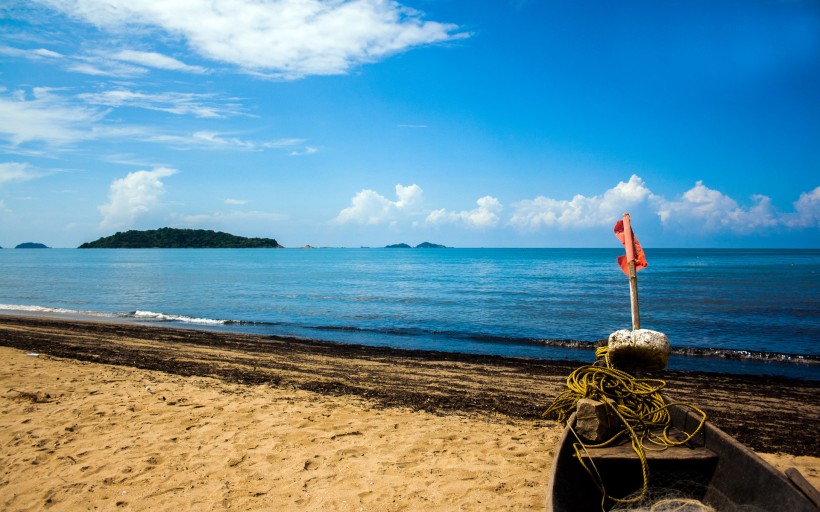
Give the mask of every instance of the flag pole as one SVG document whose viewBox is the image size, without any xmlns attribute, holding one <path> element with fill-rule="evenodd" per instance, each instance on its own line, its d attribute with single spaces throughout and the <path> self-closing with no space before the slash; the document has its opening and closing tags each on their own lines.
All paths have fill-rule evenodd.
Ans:
<svg viewBox="0 0 820 512">
<path fill-rule="evenodd" d="M 637 278 L 635 260 L 635 251 L 629 213 L 624 213 L 623 218 L 624 242 L 628 267 L 628 271 L 630 286 L 630 298 L 633 331 L 640 329 L 640 319 L 638 299 L 638 295 Z"/>
</svg>

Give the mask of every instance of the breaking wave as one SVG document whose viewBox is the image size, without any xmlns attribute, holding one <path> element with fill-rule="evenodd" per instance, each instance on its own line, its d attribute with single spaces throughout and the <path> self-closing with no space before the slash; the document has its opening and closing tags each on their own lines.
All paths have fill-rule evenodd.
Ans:
<svg viewBox="0 0 820 512">
<path fill-rule="evenodd" d="M 33 305 L 0 304 L 0 311 L 13 311 L 31 313 L 38 313 L 68 315 L 77 315 L 97 317 L 114 318 L 121 316 L 117 314 L 94 311 L 75 310 L 62 308 L 45 307 Z"/>
<path fill-rule="evenodd" d="M 163 322 L 175 322 L 206 325 L 227 325 L 234 322 L 228 320 L 224 320 L 205 318 L 201 318 L 182 315 L 167 314 L 148 311 L 137 310 L 128 314 L 127 317 L 143 320 L 149 320 Z"/>
</svg>

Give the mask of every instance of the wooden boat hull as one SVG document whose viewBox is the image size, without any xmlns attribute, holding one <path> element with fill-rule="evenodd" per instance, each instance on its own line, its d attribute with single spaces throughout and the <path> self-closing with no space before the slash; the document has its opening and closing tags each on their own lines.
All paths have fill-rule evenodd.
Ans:
<svg viewBox="0 0 820 512">
<path fill-rule="evenodd" d="M 650 475 L 650 497 L 695 499 L 718 511 L 768 511 L 817 512 L 817 506 L 782 474 L 753 452 L 713 425 L 709 421 L 688 446 L 670 448 L 661 452 L 646 451 Z M 576 438 L 567 427 L 559 443 L 548 487 L 546 511 L 551 512 L 576 512 L 601 510 L 602 496 L 591 476 L 578 461 L 573 448 Z M 591 449 L 590 453 L 607 491 L 611 496 L 624 497 L 640 490 L 642 486 L 641 464 L 629 445 L 617 447 Z M 673 425 L 684 432 L 693 432 L 699 423 L 699 418 L 682 407 L 672 406 L 670 410 Z M 616 504 L 608 501 L 603 507 L 608 510 Z M 573 415 L 568 422 L 571 426 L 575 419 Z"/>
</svg>

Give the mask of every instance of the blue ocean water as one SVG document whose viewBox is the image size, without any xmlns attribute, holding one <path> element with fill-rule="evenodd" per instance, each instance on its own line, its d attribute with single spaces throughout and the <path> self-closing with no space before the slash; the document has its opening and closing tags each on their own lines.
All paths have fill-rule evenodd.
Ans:
<svg viewBox="0 0 820 512">
<path fill-rule="evenodd" d="M 373 345 L 539 358 L 592 361 L 592 345 L 616 330 L 631 327 L 628 281 L 614 261 L 621 251 L 614 249 L 290 249 L 268 250 L 193 249 L 99 250 L 61 249 L 0 251 L 0 311 L 99 316 L 206 329 L 294 336 Z M 820 381 L 820 250 L 706 250 L 648 249 L 649 267 L 638 272 L 642 327 L 666 333 L 675 349 L 669 368 L 728 372 L 776 374 Z"/>
</svg>

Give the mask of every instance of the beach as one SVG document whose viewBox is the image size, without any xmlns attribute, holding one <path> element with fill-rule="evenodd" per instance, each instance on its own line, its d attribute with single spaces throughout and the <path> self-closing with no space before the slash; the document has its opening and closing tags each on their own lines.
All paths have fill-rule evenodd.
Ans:
<svg viewBox="0 0 820 512">
<path fill-rule="evenodd" d="M 0 509 L 11 510 L 544 510 L 547 477 L 561 426 L 540 416 L 553 397 L 563 388 L 565 377 L 578 363 L 403 350 L 261 336 L 155 327 L 142 325 L 2 315 L 0 323 L 0 439 L 4 464 L 0 472 Z M 817 382 L 779 378 L 663 371 L 671 398 L 698 404 L 719 427 L 738 438 L 779 469 L 795 466 L 816 487 L 820 486 L 820 451 L 814 426 L 820 419 Z"/>
</svg>

